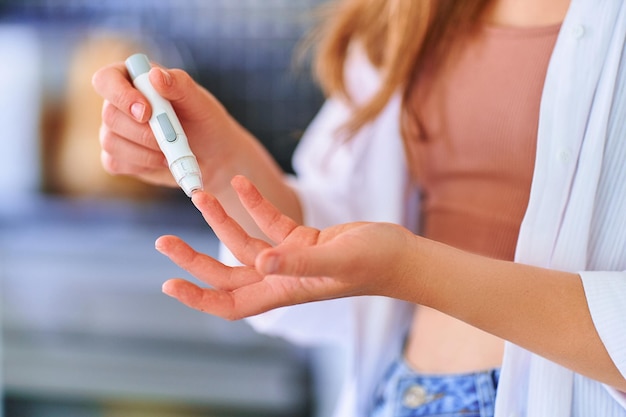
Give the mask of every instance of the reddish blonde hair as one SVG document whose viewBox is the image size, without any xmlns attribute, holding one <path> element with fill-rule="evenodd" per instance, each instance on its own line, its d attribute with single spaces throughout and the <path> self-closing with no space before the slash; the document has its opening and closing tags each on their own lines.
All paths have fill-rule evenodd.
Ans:
<svg viewBox="0 0 626 417">
<path fill-rule="evenodd" d="M 317 47 L 314 65 L 314 73 L 326 95 L 339 94 L 350 100 L 344 77 L 344 67 L 350 43 L 356 41 L 361 43 L 374 66 L 380 71 L 382 81 L 379 90 L 369 101 L 358 106 L 346 127 L 349 133 L 353 133 L 369 121 L 375 118 L 398 88 L 403 88 L 405 101 L 414 79 L 428 58 L 430 64 L 441 65 L 448 55 L 454 40 L 475 28 L 491 0 L 340 0 L 327 5 L 322 14 L 324 19 L 315 34 Z"/>
</svg>

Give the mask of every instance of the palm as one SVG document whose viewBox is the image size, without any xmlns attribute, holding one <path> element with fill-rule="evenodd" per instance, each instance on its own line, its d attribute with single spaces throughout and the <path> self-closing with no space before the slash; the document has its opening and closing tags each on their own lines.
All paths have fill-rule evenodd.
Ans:
<svg viewBox="0 0 626 417">
<path fill-rule="evenodd" d="M 238 191 L 246 208 L 266 235 L 278 245 L 274 247 L 265 241 L 249 236 L 232 218 L 228 217 L 215 198 L 203 193 L 194 195 L 194 201 L 219 238 L 241 262 L 240 266 L 230 267 L 195 251 L 179 239 L 171 236 L 161 238 L 156 246 L 179 265 L 212 288 L 202 288 L 183 280 L 170 280 L 164 285 L 164 290 L 190 307 L 229 319 L 237 319 L 260 313 L 281 306 L 367 293 L 373 291 L 367 279 L 371 274 L 383 274 L 375 270 L 381 263 L 376 258 L 394 256 L 390 245 L 378 245 L 389 248 L 387 252 L 371 249 L 374 239 L 380 240 L 385 225 L 373 223 L 353 223 L 335 226 L 322 230 L 298 225 L 280 212 L 260 196 L 254 187 L 246 181 L 241 181 Z M 286 275 L 273 273 L 282 265 L 276 265 L 271 256 L 278 250 L 304 253 L 308 259 L 318 259 L 332 266 L 332 279 L 309 268 L 307 263 L 296 261 L 295 270 Z M 351 254 L 371 253 L 366 258 L 370 262 L 363 262 L 363 257 L 351 256 Z"/>
</svg>

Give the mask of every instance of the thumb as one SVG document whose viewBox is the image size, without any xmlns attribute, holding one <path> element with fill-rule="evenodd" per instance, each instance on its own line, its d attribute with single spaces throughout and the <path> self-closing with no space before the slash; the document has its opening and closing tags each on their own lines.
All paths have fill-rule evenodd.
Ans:
<svg viewBox="0 0 626 417">
<path fill-rule="evenodd" d="M 318 245 L 304 248 L 300 248 L 283 246 L 274 248 L 269 248 L 260 252 L 255 259 L 255 266 L 258 272 L 264 275 L 274 274 L 278 275 L 301 276 L 323 276 L 338 277 L 351 262 L 348 258 L 340 255 L 336 249 L 323 245 Z"/>
<path fill-rule="evenodd" d="M 173 78 L 172 71 L 161 67 L 155 66 L 150 71 L 148 75 L 151 83 L 160 95 L 169 100 L 175 99 L 172 94 L 176 95 L 176 93 L 180 94 L 181 93 L 176 91 Z"/>
<path fill-rule="evenodd" d="M 170 101 L 178 113 L 183 114 L 187 117 L 192 118 L 201 118 L 206 110 L 206 106 L 207 92 L 196 83 L 188 73 L 183 70 L 177 69 L 167 69 L 160 67 L 153 67 L 148 74 L 151 83 L 155 89 L 161 96 Z"/>
</svg>

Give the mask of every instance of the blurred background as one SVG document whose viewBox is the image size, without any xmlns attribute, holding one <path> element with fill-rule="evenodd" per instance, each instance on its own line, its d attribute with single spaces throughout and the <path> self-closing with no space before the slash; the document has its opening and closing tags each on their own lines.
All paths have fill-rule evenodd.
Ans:
<svg viewBox="0 0 626 417">
<path fill-rule="evenodd" d="M 100 67 L 140 51 L 166 66 L 183 68 L 218 97 L 230 112 L 262 141 L 287 172 L 291 170 L 290 156 L 303 130 L 321 105 L 322 95 L 313 83 L 307 66 L 292 68 L 292 57 L 300 39 L 313 24 L 311 13 L 321 0 L 0 0 L 0 144 L 0 280 L 1 362 L 0 384 L 4 417 L 125 417 L 328 416 L 337 390 L 339 362 L 325 348 L 306 350 L 254 332 L 244 322 L 226 322 L 188 309 L 160 293 L 161 282 L 170 277 L 187 275 L 153 249 L 153 241 L 162 234 L 178 234 L 200 250 L 215 255 L 218 241 L 180 190 L 167 190 L 106 174 L 100 167 L 98 137 L 101 101 L 90 86 L 91 75 Z"/>
</svg>

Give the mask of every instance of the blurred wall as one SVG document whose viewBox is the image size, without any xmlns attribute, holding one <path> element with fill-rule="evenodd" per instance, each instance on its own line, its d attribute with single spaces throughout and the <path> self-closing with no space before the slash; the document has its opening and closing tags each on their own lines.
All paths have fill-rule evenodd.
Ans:
<svg viewBox="0 0 626 417">
<path fill-rule="evenodd" d="M 44 70 L 41 75 L 43 92 L 42 105 L 42 187 L 43 191 L 79 193 L 87 189 L 86 183 L 93 182 L 92 192 L 111 194 L 110 186 L 122 195 L 145 196 L 149 191 L 130 180 L 114 180 L 102 174 L 97 157 L 97 128 L 99 117 L 99 98 L 91 91 L 90 76 L 99 66 L 139 49 L 149 53 L 152 59 L 167 66 L 184 68 L 221 100 L 231 114 L 260 139 L 286 171 L 291 171 L 291 154 L 302 132 L 322 103 L 321 93 L 312 81 L 308 67 L 295 68 L 292 64 L 294 49 L 313 23 L 311 11 L 322 0 L 111 0 L 96 2 L 85 0 L 4 0 L 0 6 L 0 23 L 20 23 L 34 28 L 42 41 L 41 58 Z M 77 164 L 76 154 L 83 155 L 84 176 L 75 184 L 67 171 L 68 159 Z M 93 138 L 84 137 L 91 132 Z"/>
</svg>

